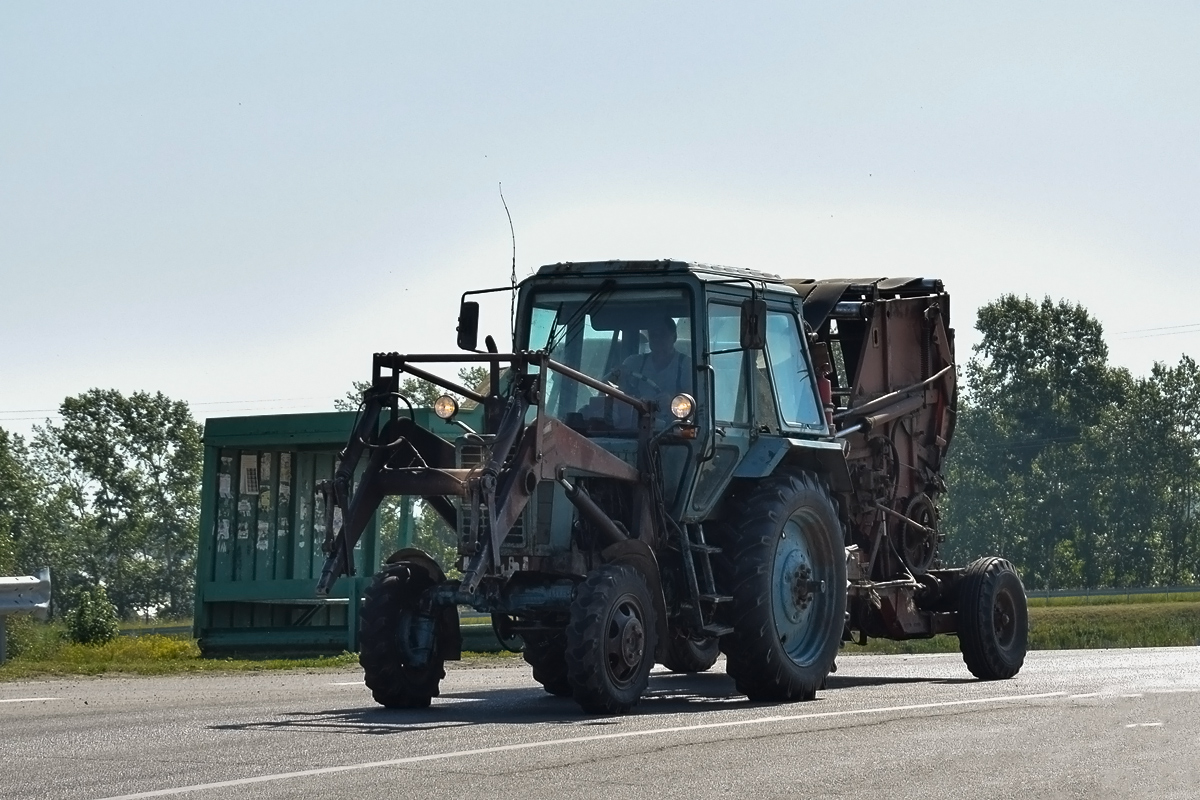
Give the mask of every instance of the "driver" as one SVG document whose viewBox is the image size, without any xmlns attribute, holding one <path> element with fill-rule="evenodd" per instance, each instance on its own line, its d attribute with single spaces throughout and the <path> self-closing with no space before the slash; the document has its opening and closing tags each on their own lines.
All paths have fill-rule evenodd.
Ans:
<svg viewBox="0 0 1200 800">
<path fill-rule="evenodd" d="M 658 417 L 669 417 L 670 401 L 678 394 L 692 391 L 692 372 L 690 358 L 676 349 L 677 329 L 675 320 L 667 315 L 650 321 L 646 329 L 650 352 L 635 354 L 626 358 L 620 367 L 610 375 L 610 380 L 614 380 L 621 389 L 637 397 L 656 400 L 658 406 Z"/>
</svg>

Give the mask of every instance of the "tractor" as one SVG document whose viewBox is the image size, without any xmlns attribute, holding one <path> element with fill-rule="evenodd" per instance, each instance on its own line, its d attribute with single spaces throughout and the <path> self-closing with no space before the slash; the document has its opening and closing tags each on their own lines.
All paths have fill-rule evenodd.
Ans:
<svg viewBox="0 0 1200 800">
<path fill-rule="evenodd" d="M 376 353 L 354 430 L 326 492 L 325 564 L 316 591 L 322 595 L 354 567 L 351 551 L 385 497 L 418 496 L 456 533 L 457 559 L 445 565 L 415 547 L 392 553 L 374 576 L 361 606 L 360 662 L 376 702 L 391 708 L 425 708 L 439 692 L 445 661 L 461 658 L 460 606 L 489 614 L 503 640 L 523 642 L 523 656 L 546 692 L 572 698 L 589 714 L 627 714 L 643 697 L 655 662 L 679 672 L 707 671 L 724 652 L 727 673 L 750 700 L 809 701 L 823 686 L 842 647 L 876 637 L 901 640 L 956 633 L 968 671 L 982 680 L 1011 678 L 1024 663 L 1028 629 L 1025 591 L 1013 566 L 1001 557 L 984 557 L 963 568 L 947 568 L 940 560 L 939 498 L 947 491 L 942 471 L 956 420 L 956 376 L 948 294 L 939 280 L 918 278 L 787 279 L 760 271 L 666 260 L 563 263 L 545 266 L 516 286 L 512 352 L 501 353 L 490 335 L 479 347 L 479 293 L 465 292 L 459 309 L 457 354 Z M 434 403 L 435 414 L 463 432 L 445 439 L 416 424 L 401 378 L 428 380 L 448 392 Z M 488 378 L 478 387 L 460 385 L 435 371 L 445 364 L 485 366 Z M 466 403 L 481 409 L 476 431 L 462 417 Z"/>
</svg>

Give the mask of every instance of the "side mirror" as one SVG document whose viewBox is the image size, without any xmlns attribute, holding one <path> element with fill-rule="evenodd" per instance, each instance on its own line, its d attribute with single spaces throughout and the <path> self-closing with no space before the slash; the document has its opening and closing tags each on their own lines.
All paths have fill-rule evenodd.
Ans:
<svg viewBox="0 0 1200 800">
<path fill-rule="evenodd" d="M 478 338 L 478 326 L 480 307 L 478 302 L 464 300 L 460 307 L 457 330 L 457 344 L 460 349 L 471 351 L 477 350 Z"/>
<path fill-rule="evenodd" d="M 746 350 L 763 350 L 766 345 L 766 329 L 767 309 L 765 300 L 751 298 L 743 301 L 741 305 L 740 328 L 740 347 Z"/>
<path fill-rule="evenodd" d="M 826 342 L 813 342 L 810 346 L 810 351 L 813 364 L 816 372 L 819 377 L 826 377 L 832 375 L 833 368 L 828 345 Z"/>
</svg>

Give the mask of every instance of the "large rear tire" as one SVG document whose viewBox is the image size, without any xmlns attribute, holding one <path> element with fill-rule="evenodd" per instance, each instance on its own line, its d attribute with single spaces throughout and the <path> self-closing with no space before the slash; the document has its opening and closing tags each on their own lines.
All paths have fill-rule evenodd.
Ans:
<svg viewBox="0 0 1200 800">
<path fill-rule="evenodd" d="M 1028 616 L 1026 595 L 1020 577 L 1011 563 L 999 557 L 985 557 L 977 560 L 967 567 L 959 587 L 958 610 L 958 633 L 963 660 L 972 674 L 983 681 L 1013 678 L 1022 667 L 1028 644 Z"/>
<path fill-rule="evenodd" d="M 738 520 L 726 543 L 721 570 L 732 587 L 732 633 L 721 638 L 721 648 L 727 657 L 727 670 L 739 690 L 753 700 L 812 700 L 831 670 L 840 645 L 846 613 L 846 570 L 842 528 L 829 494 L 816 477 L 808 473 L 787 473 L 764 479 L 736 500 L 729 519 Z"/>
<path fill-rule="evenodd" d="M 625 714 L 636 706 L 647 687 L 650 670 L 654 664 L 657 638 L 655 607 L 645 579 L 635 568 L 617 564 L 606 564 L 592 571 L 579 587 L 571 609 L 567 637 L 566 662 L 574 698 L 586 712 L 600 714 Z"/>
<path fill-rule="evenodd" d="M 438 654 L 436 629 L 433 649 L 423 666 L 415 667 L 404 638 L 412 636 L 421 594 L 434 583 L 424 571 L 417 569 L 392 569 L 378 573 L 366 591 L 361 615 L 360 664 L 364 670 L 364 679 L 376 702 L 389 708 L 408 709 L 429 707 L 432 698 L 439 695 L 439 681 L 445 677 L 443 658 Z"/>
<path fill-rule="evenodd" d="M 534 679 L 541 683 L 546 691 L 554 696 L 571 697 L 574 691 L 569 680 L 566 658 L 566 637 L 564 632 L 557 633 L 535 634 L 524 634 L 525 646 L 523 653 L 524 660 L 531 665 Z"/>
</svg>

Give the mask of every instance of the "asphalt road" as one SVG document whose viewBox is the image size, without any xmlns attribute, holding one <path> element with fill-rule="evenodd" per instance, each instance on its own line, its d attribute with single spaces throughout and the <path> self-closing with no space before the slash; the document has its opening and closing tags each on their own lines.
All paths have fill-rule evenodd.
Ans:
<svg viewBox="0 0 1200 800">
<path fill-rule="evenodd" d="M 622 718 L 584 717 L 571 701 L 550 697 L 534 683 L 524 665 L 452 669 L 433 708 L 416 713 L 377 708 L 355 671 L 142 678 L 108 678 L 0 684 L 0 797 L 10 800 L 176 797 L 193 798 L 406 798 L 410 797 L 555 798 L 853 797 L 990 798 L 1200 798 L 1200 648 L 1031 653 L 1017 679 L 989 684 L 972 680 L 957 656 L 845 656 L 818 701 L 798 704 L 750 704 L 718 669 L 698 677 L 656 673 L 638 714 Z"/>
</svg>

